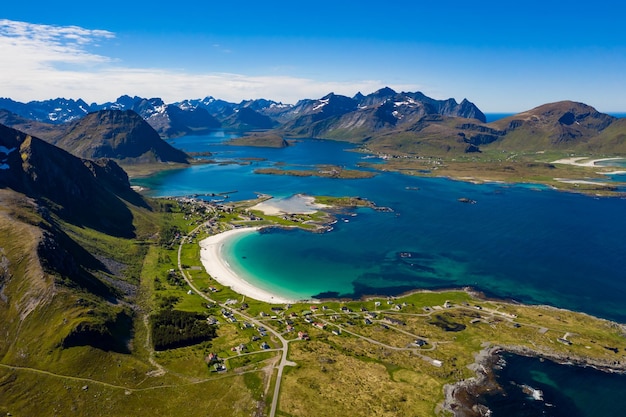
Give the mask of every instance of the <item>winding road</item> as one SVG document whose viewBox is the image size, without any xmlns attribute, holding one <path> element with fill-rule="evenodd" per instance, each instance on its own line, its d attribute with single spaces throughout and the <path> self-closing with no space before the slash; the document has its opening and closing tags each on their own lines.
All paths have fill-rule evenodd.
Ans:
<svg viewBox="0 0 626 417">
<path fill-rule="evenodd" d="M 223 303 L 219 303 L 200 291 L 194 284 L 191 279 L 186 273 L 183 268 L 181 259 L 182 255 L 182 249 L 184 244 L 189 241 L 189 236 L 194 234 L 201 228 L 210 222 L 209 220 L 194 228 L 188 235 L 181 239 L 178 251 L 178 268 L 182 276 L 186 282 L 193 291 L 204 299 L 212 303 L 216 303 L 221 307 L 230 311 L 231 313 L 236 314 L 256 326 L 266 326 L 266 324 L 250 316 Z M 279 332 L 268 326 L 267 325 L 266 330 L 273 334 L 281 342 L 281 348 L 277 350 L 281 351 L 281 358 L 277 367 L 277 374 L 269 417 L 275 417 L 277 408 L 284 367 L 289 365 L 293 366 L 294 363 L 287 361 L 289 341 L 284 338 Z M 268 383 L 271 384 L 271 377 Z"/>
</svg>

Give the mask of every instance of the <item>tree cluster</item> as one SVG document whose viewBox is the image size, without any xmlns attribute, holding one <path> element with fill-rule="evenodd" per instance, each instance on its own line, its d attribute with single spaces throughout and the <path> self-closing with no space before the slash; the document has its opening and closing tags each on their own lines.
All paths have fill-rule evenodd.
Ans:
<svg viewBox="0 0 626 417">
<path fill-rule="evenodd" d="M 151 317 L 153 346 L 157 350 L 163 350 L 193 345 L 202 342 L 212 340 L 216 335 L 215 327 L 208 324 L 204 316 L 195 313 L 176 310 L 164 310 Z"/>
</svg>

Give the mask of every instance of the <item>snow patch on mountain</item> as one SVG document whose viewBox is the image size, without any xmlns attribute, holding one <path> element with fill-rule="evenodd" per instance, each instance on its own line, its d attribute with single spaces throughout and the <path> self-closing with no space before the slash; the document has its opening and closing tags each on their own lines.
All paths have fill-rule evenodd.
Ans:
<svg viewBox="0 0 626 417">
<path fill-rule="evenodd" d="M 318 100 L 319 104 L 318 104 L 314 107 L 313 107 L 312 111 L 316 111 L 321 109 L 329 103 L 329 99 L 322 99 Z"/>
<path fill-rule="evenodd" d="M 273 103 L 275 102 L 271 103 L 269 107 L 273 109 L 281 109 L 290 108 L 293 106 L 289 104 L 277 103 Z"/>
<path fill-rule="evenodd" d="M 401 106 L 406 106 L 417 105 L 418 103 L 413 99 L 409 97 L 405 97 L 405 100 L 403 101 L 398 101 L 394 102 L 394 104 L 396 107 Z"/>
</svg>

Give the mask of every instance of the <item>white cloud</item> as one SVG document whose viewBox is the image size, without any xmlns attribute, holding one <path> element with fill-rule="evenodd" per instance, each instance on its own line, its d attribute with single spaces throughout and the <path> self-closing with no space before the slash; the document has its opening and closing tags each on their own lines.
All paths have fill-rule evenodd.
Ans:
<svg viewBox="0 0 626 417">
<path fill-rule="evenodd" d="M 303 98 L 318 98 L 330 92 L 351 96 L 359 91 L 366 94 L 385 86 L 381 80 L 323 81 L 293 76 L 257 76 L 228 73 L 192 73 L 154 68 L 126 68 L 114 58 L 96 54 L 89 50 L 100 42 L 115 38 L 115 34 L 102 30 L 93 30 L 72 26 L 66 27 L 34 24 L 0 19 L 0 56 L 6 57 L 0 63 L 0 96 L 8 97 L 21 101 L 40 100 L 59 97 L 73 98 L 100 103 L 113 100 L 124 94 L 163 98 L 167 102 L 191 98 L 201 98 L 208 95 L 235 102 L 245 99 L 264 98 L 291 103 Z M 398 84 L 389 86 L 398 90 L 414 90 L 419 86 Z"/>
<path fill-rule="evenodd" d="M 3 70 L 19 67 L 27 71 L 33 69 L 51 68 L 55 64 L 88 64 L 108 62 L 109 58 L 88 52 L 85 47 L 101 39 L 109 39 L 114 37 L 113 33 L 101 30 L 89 30 L 74 26 L 64 27 L 45 25 L 39 25 L 23 22 L 5 20 L 0 20 L 0 52 L 9 59 L 4 59 L 1 64 Z"/>
</svg>

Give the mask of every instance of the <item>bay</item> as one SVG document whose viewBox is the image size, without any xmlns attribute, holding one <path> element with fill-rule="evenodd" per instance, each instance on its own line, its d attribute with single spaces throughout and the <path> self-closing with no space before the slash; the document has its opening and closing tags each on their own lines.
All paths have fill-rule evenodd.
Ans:
<svg viewBox="0 0 626 417">
<path fill-rule="evenodd" d="M 257 192 L 283 197 L 299 193 L 312 195 L 359 196 L 394 210 L 390 212 L 360 209 L 339 218 L 332 232 L 323 234 L 280 230 L 243 236 L 228 246 L 229 263 L 243 274 L 263 282 L 279 294 L 297 294 L 303 298 L 337 296 L 356 298 L 369 294 L 397 294 L 414 289 L 458 288 L 470 286 L 491 296 L 534 304 L 546 304 L 579 311 L 626 323 L 626 276 L 623 272 L 626 248 L 622 237 L 626 235 L 625 200 L 617 198 L 598 198 L 555 191 L 539 185 L 475 184 L 439 178 L 405 176 L 397 173 L 383 172 L 373 178 L 353 180 L 254 174 L 254 169 L 281 164 L 304 167 L 327 163 L 353 168 L 366 157 L 363 153 L 349 152 L 351 145 L 334 141 L 303 140 L 283 149 L 224 146 L 224 132 L 214 136 L 181 138 L 173 143 L 183 149 L 211 153 L 216 160 L 229 160 L 253 157 L 264 158 L 245 165 L 200 165 L 177 171 L 163 172 L 151 178 L 134 180 L 135 184 L 150 187 L 152 195 L 182 195 L 238 191 L 230 196 L 237 199 L 253 198 Z M 460 203 L 459 198 L 474 200 L 476 204 Z M 399 253 L 411 253 L 411 258 L 401 257 Z"/>
</svg>

